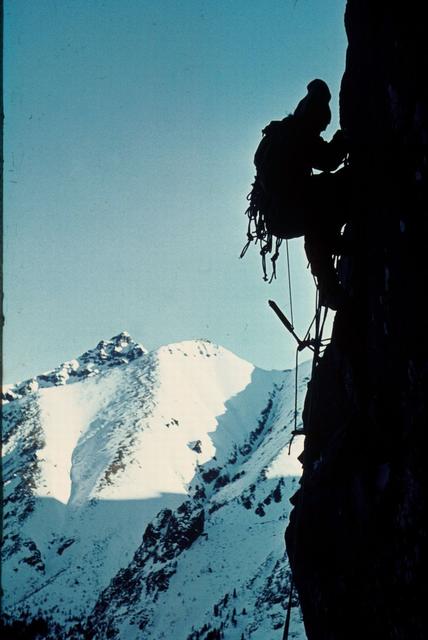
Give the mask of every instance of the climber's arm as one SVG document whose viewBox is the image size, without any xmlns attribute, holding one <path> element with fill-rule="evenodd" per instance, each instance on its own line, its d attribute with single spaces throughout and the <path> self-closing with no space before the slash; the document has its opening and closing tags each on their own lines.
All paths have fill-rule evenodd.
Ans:
<svg viewBox="0 0 428 640">
<path fill-rule="evenodd" d="M 338 168 L 345 158 L 347 151 L 347 147 L 344 135 L 342 131 L 338 130 L 335 134 L 330 142 L 326 142 L 320 136 L 314 145 L 312 156 L 312 164 L 313 168 L 323 171 L 333 171 Z"/>
</svg>

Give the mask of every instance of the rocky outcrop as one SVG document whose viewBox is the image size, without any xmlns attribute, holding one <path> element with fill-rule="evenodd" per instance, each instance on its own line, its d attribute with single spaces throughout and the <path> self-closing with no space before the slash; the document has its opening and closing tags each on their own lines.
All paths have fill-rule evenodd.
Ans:
<svg viewBox="0 0 428 640">
<path fill-rule="evenodd" d="M 347 303 L 336 314 L 331 345 L 317 366 L 306 398 L 304 424 L 307 435 L 303 457 L 304 471 L 300 489 L 292 499 L 294 508 L 286 536 L 287 547 L 301 603 L 308 640 L 338 640 L 371 637 L 380 639 L 419 640 L 428 636 L 421 586 L 425 574 L 421 563 L 426 553 L 426 533 L 423 516 L 426 507 L 425 436 L 428 419 L 428 340 L 425 329 L 426 260 L 428 187 L 428 62 L 422 2 L 412 1 L 408 3 L 362 0 L 347 0 L 345 22 L 349 43 L 340 99 L 341 123 L 349 138 L 353 186 L 348 198 L 349 220 L 345 233 L 347 251 L 340 263 L 341 281 L 347 292 Z"/>
<path fill-rule="evenodd" d="M 88 350 L 78 358 L 63 363 L 55 369 L 14 385 L 6 385 L 2 391 L 2 402 L 5 404 L 36 392 L 43 388 L 65 385 L 92 377 L 107 369 L 129 363 L 147 353 L 143 346 L 133 341 L 130 335 L 124 331 L 109 340 L 101 340 L 94 349 Z"/>
<path fill-rule="evenodd" d="M 129 566 L 118 573 L 105 591 L 101 594 L 93 611 L 88 620 L 89 636 L 94 638 L 113 637 L 123 637 L 117 627 L 126 611 L 140 599 L 146 600 L 146 604 L 138 614 L 138 628 L 143 632 L 149 622 L 152 612 L 149 606 L 150 600 L 157 600 L 159 593 L 168 590 L 170 578 L 175 574 L 177 565 L 176 558 L 187 549 L 203 534 L 204 524 L 204 509 L 195 509 L 192 502 L 188 501 L 179 506 L 175 514 L 169 509 L 162 510 L 153 522 L 148 525 L 144 533 L 142 542 Z M 111 607 L 112 601 L 117 606 Z"/>
</svg>

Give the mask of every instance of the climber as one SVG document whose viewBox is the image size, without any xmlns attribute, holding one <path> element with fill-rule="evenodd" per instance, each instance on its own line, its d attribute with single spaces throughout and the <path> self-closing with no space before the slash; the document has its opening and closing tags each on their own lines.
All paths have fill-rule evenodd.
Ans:
<svg viewBox="0 0 428 640">
<path fill-rule="evenodd" d="M 273 236 L 287 239 L 305 235 L 305 248 L 312 272 L 318 281 L 321 304 L 337 310 L 344 298 L 344 293 L 340 285 L 334 268 L 333 253 L 337 253 L 341 228 L 347 222 L 344 210 L 345 195 L 349 184 L 349 171 L 346 166 L 333 173 L 345 160 L 347 149 L 345 137 L 342 131 L 337 131 L 330 142 L 326 142 L 320 135 L 330 123 L 331 113 L 329 106 L 331 96 L 327 83 L 316 78 L 307 85 L 307 94 L 299 103 L 293 114 L 280 121 L 273 121 L 263 131 L 264 136 L 254 157 L 257 173 L 247 213 L 251 221 L 255 222 L 256 236 L 247 233 L 249 240 L 256 238 L 261 240 L 263 256 L 263 240 L 265 253 L 271 251 L 272 243 L 268 240 Z M 313 169 L 320 170 L 318 174 L 313 174 Z"/>
<path fill-rule="evenodd" d="M 301 139 L 301 146 L 296 148 L 296 165 L 295 178 L 299 190 L 299 171 L 302 171 L 300 184 L 302 199 L 302 210 L 305 240 L 305 248 L 313 275 L 318 279 L 321 303 L 334 309 L 340 305 L 344 297 L 343 291 L 340 287 L 334 267 L 332 254 L 338 251 L 337 246 L 340 236 L 340 230 L 347 220 L 344 212 L 346 199 L 346 192 L 349 187 L 349 170 L 345 167 L 335 173 L 331 173 L 342 164 L 346 156 L 347 146 L 343 132 L 339 129 L 328 144 L 320 135 L 332 120 L 329 105 L 331 95 L 326 83 L 317 79 L 307 85 L 307 96 L 300 101 L 293 115 L 298 134 Z M 290 183 L 293 178 L 292 172 L 285 182 Z M 322 170 L 320 174 L 313 174 L 312 169 Z"/>
</svg>

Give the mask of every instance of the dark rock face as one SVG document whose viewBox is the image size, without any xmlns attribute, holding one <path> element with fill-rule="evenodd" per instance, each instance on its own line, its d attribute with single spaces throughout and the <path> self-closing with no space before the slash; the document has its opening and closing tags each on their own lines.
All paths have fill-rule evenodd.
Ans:
<svg viewBox="0 0 428 640">
<path fill-rule="evenodd" d="M 309 640 L 347 640 L 375 637 L 381 640 L 417 640 L 428 637 L 428 627 L 421 587 L 425 575 L 426 531 L 423 518 L 427 501 L 425 436 L 428 424 L 428 338 L 426 332 L 426 312 L 428 215 L 428 59 L 423 11 L 424 3 L 415 0 L 408 3 L 364 0 L 348 0 L 345 19 L 349 43 L 340 99 L 341 123 L 350 138 L 353 185 L 347 204 L 350 220 L 345 233 L 347 252 L 341 259 L 340 273 L 349 301 L 336 315 L 332 341 L 315 370 L 306 398 L 304 423 L 307 433 L 303 462 L 304 470 L 301 487 L 292 500 L 295 506 L 286 535 L 288 551 L 300 599 Z"/>
</svg>

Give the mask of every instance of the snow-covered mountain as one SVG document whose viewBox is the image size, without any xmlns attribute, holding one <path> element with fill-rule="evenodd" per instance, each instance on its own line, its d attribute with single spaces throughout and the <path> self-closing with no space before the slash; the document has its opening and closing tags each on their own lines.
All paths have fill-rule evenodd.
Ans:
<svg viewBox="0 0 428 640">
<path fill-rule="evenodd" d="M 5 388 L 3 414 L 4 534 L 3 551 L 3 606 L 6 617 L 38 616 L 61 625 L 63 637 L 132 640 L 196 640 L 223 637 L 227 639 L 281 640 L 290 579 L 283 537 L 290 509 L 289 497 L 295 491 L 301 471 L 297 458 L 302 448 L 301 436 L 295 439 L 289 456 L 289 443 L 294 425 L 294 371 L 264 371 L 207 341 L 188 341 L 147 352 L 124 332 L 78 358 L 32 380 Z M 298 407 L 300 413 L 310 369 L 308 362 L 299 368 Z M 297 603 L 293 608 L 290 638 L 305 638 Z"/>
</svg>

